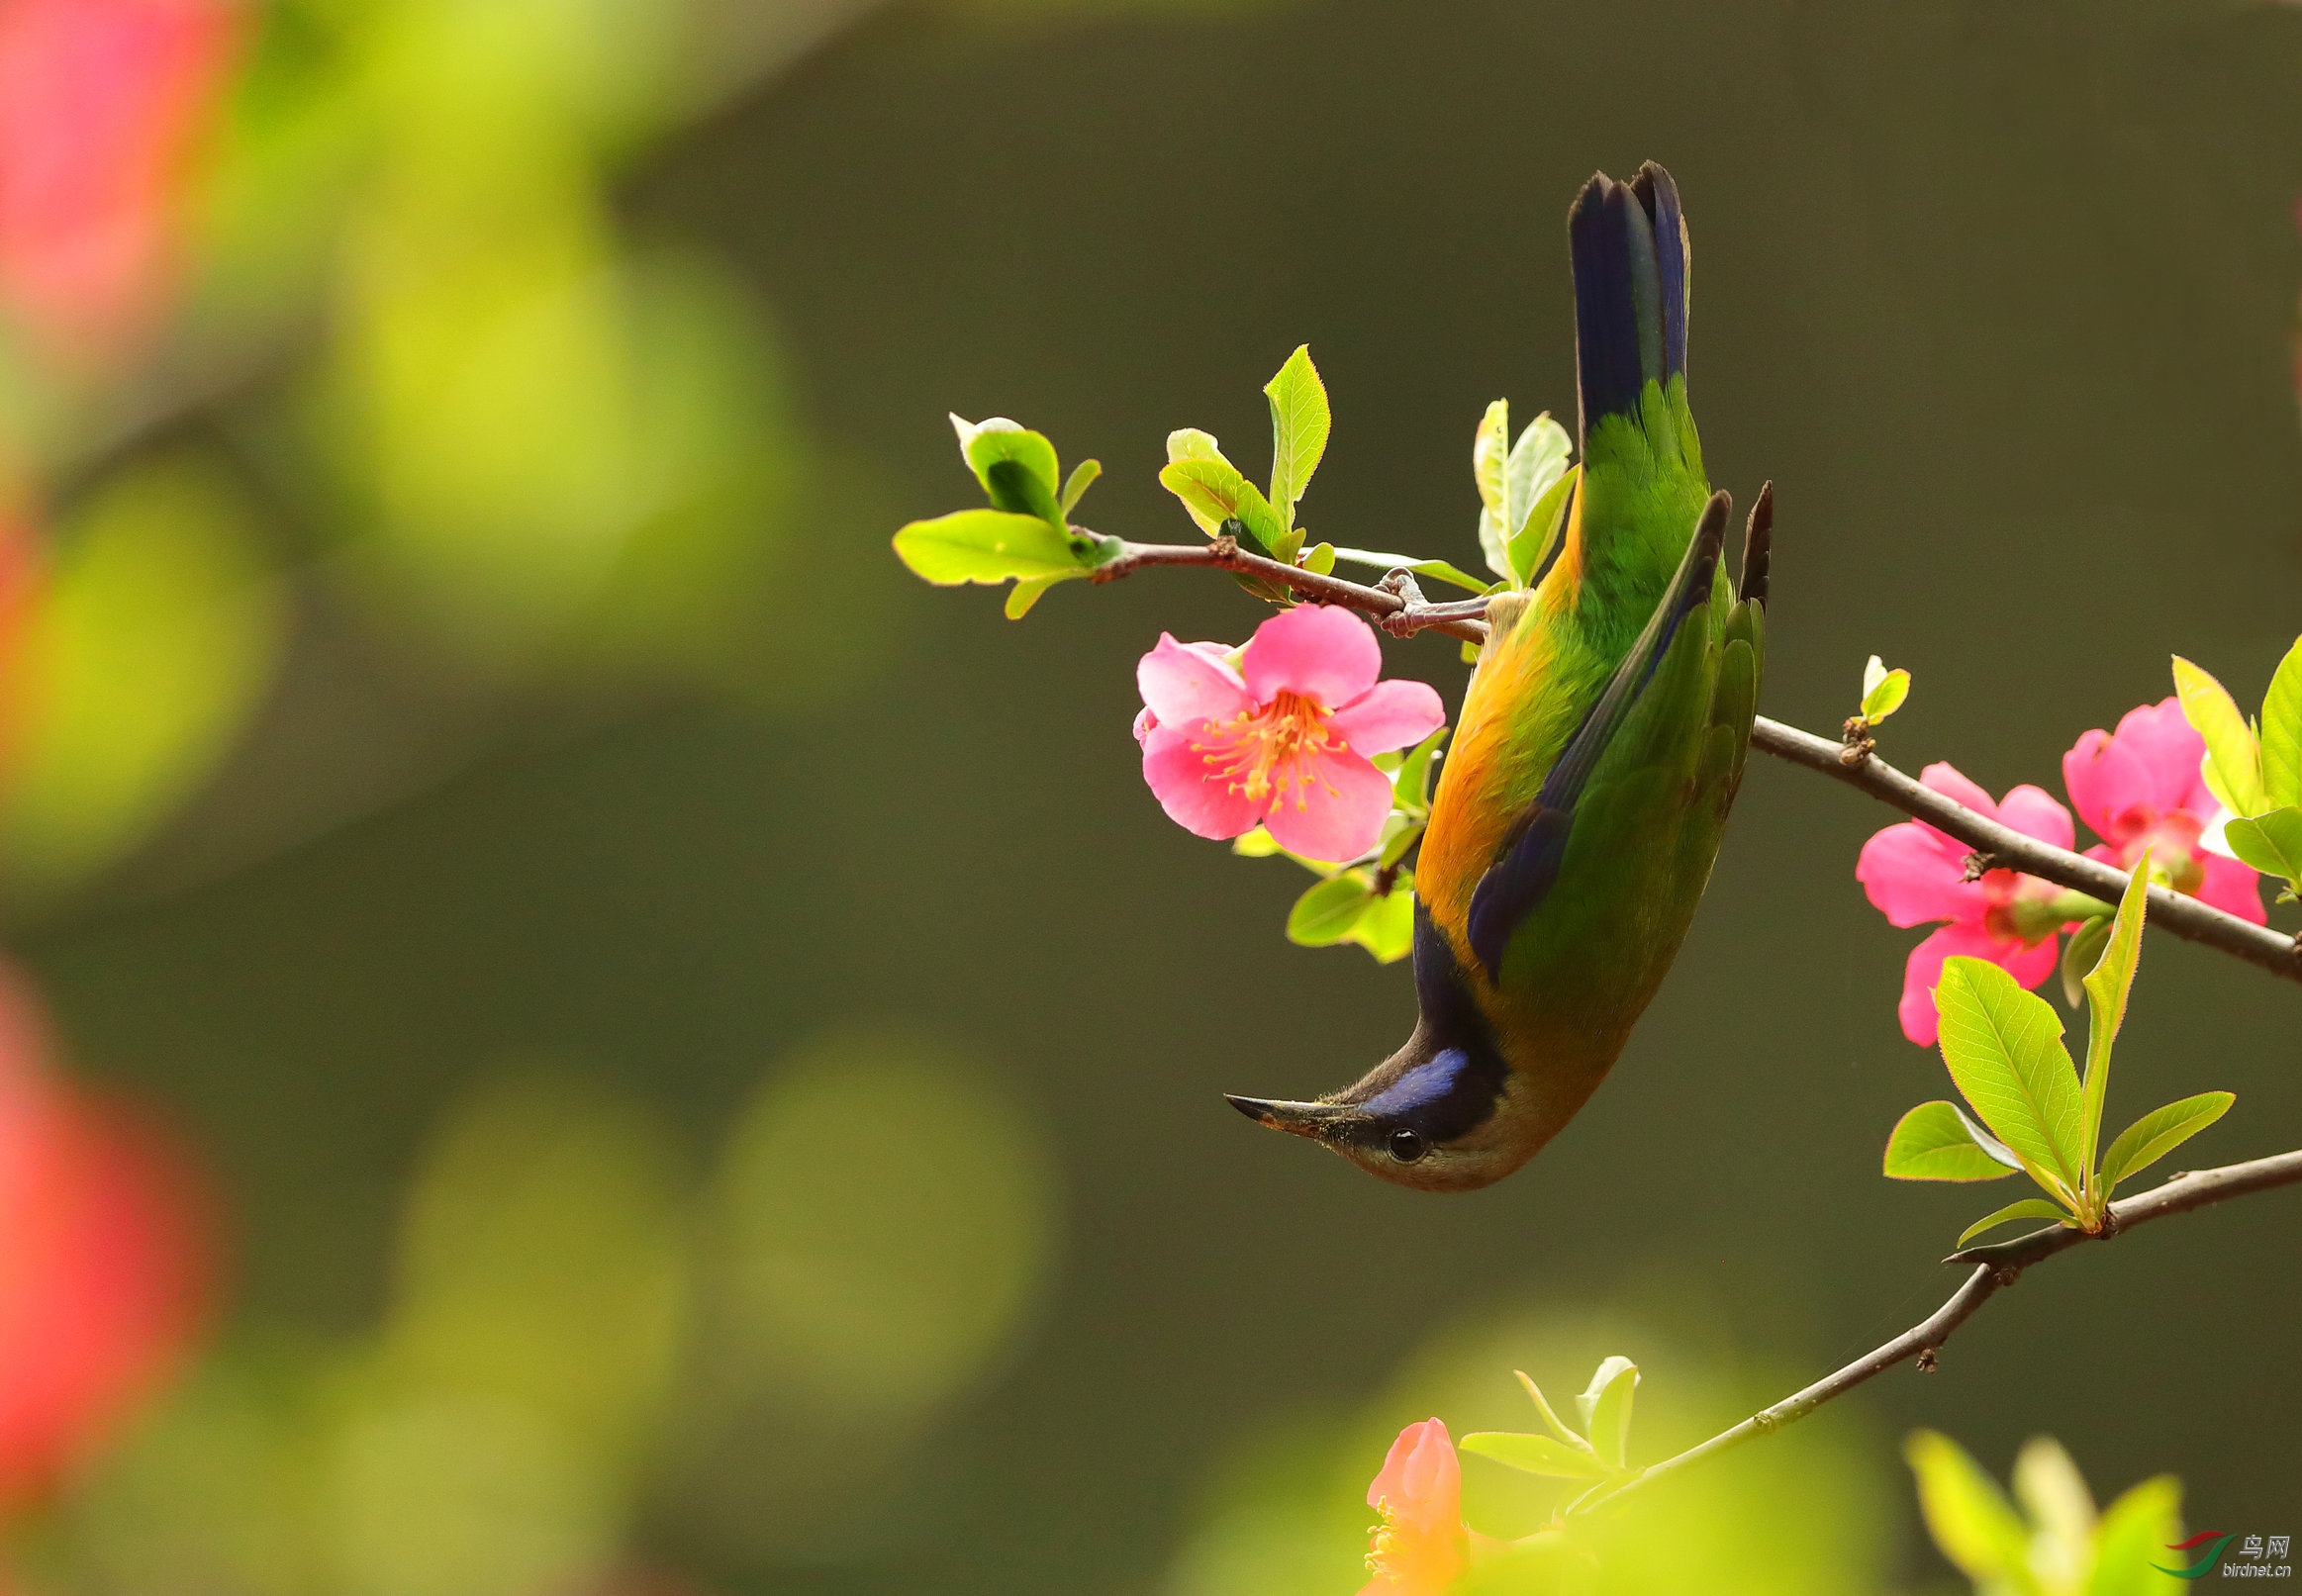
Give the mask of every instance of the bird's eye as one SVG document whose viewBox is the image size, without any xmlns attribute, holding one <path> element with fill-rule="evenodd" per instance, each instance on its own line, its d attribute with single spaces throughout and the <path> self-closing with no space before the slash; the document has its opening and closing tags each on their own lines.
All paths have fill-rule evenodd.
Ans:
<svg viewBox="0 0 2302 1596">
<path fill-rule="evenodd" d="M 1389 1153 L 1398 1163 L 1413 1163 L 1422 1158 L 1427 1150 L 1423 1137 L 1413 1130 L 1402 1128 L 1391 1133 L 1388 1142 Z"/>
</svg>

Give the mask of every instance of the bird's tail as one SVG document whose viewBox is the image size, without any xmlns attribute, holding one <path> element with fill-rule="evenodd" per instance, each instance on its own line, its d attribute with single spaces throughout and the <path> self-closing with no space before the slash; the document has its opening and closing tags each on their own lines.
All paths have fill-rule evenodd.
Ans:
<svg viewBox="0 0 2302 1596">
<path fill-rule="evenodd" d="M 1569 227 L 1577 305 L 1577 340 L 1581 433 L 1585 454 L 1592 431 L 1606 415 L 1627 414 L 1635 423 L 1641 421 L 1641 395 L 1647 381 L 1669 388 L 1671 378 L 1685 373 L 1690 256 L 1687 234 L 1676 184 L 1667 169 L 1649 161 L 1628 184 L 1595 173 L 1571 210 Z"/>
</svg>

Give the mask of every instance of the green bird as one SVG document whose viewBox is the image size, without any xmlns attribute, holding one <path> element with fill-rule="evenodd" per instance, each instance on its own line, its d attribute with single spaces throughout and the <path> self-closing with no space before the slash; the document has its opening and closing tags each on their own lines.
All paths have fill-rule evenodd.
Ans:
<svg viewBox="0 0 2302 1596">
<path fill-rule="evenodd" d="M 1729 583 L 1720 558 L 1731 501 L 1710 491 L 1686 392 L 1689 240 L 1671 174 L 1649 162 L 1629 184 L 1594 175 L 1570 210 L 1583 462 L 1568 511 L 1531 586 L 1488 601 L 1489 635 L 1469 685 L 1417 862 L 1413 966 L 1420 1018 L 1406 1044 L 1351 1086 L 1309 1103 L 1232 1096 L 1233 1105 L 1267 1125 L 1316 1140 L 1382 1178 L 1425 1190 L 1485 1187 L 1522 1166 L 1578 1112 L 1613 1065 L 1676 956 L 1706 885 L 1746 759 L 1761 673 L 1773 500 L 1763 489 L 1746 529 L 1739 582 Z"/>
</svg>

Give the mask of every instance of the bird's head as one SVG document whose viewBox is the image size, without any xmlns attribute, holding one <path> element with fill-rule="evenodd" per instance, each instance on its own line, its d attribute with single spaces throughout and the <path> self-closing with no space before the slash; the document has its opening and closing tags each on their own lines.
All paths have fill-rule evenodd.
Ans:
<svg viewBox="0 0 2302 1596">
<path fill-rule="evenodd" d="M 1473 1045 L 1435 1045 L 1423 1025 L 1405 1047 L 1349 1087 L 1312 1102 L 1228 1095 L 1230 1104 L 1266 1126 L 1317 1141 L 1377 1176 L 1401 1185 L 1436 1191 L 1472 1190 L 1495 1181 L 1525 1163 L 1528 1151 L 1502 1111 L 1508 1088 L 1508 1071 L 1491 1049 Z"/>
</svg>

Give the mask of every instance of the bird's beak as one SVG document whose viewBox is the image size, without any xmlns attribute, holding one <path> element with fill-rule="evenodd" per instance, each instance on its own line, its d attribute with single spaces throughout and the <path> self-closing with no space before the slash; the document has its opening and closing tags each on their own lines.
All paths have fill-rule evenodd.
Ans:
<svg viewBox="0 0 2302 1596">
<path fill-rule="evenodd" d="M 1326 1103 L 1264 1099 L 1227 1093 L 1226 1100 L 1242 1113 L 1269 1127 L 1307 1138 L 1324 1140 L 1330 1129 L 1346 1116 L 1350 1110 Z"/>
</svg>

